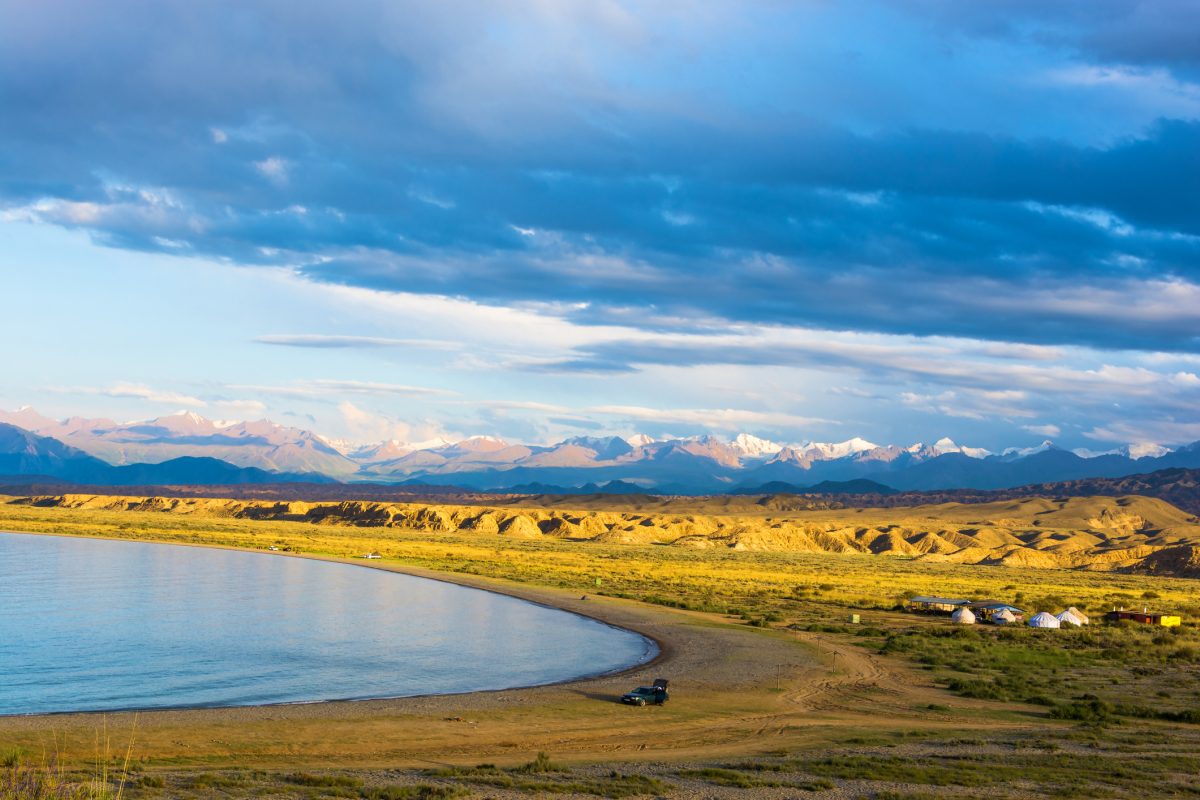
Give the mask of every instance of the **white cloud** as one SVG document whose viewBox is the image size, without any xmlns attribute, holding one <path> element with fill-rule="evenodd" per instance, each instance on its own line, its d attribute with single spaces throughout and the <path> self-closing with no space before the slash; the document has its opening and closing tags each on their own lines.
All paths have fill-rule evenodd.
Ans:
<svg viewBox="0 0 1200 800">
<path fill-rule="evenodd" d="M 1025 430 L 1040 436 L 1051 437 L 1049 438 L 1058 437 L 1061 433 L 1061 428 L 1053 424 L 1042 424 L 1040 425 L 1026 425 L 1021 427 Z"/>
<path fill-rule="evenodd" d="M 403 442 L 426 442 L 432 440 L 442 439 L 453 441 L 461 438 L 461 434 L 448 432 L 439 424 L 427 421 L 414 424 L 396 419 L 387 415 L 364 409 L 348 401 L 342 401 L 337 407 L 345 430 L 351 440 L 361 442 L 375 442 L 387 440 L 397 440 Z"/>
<path fill-rule="evenodd" d="M 1168 419 L 1126 419 L 1112 422 L 1092 429 L 1084 434 L 1087 437 L 1099 441 L 1116 443 L 1149 442 L 1177 445 L 1188 444 L 1200 440 L 1200 421 L 1180 421 Z"/>
<path fill-rule="evenodd" d="M 262 402 L 257 400 L 239 399 L 232 399 L 230 400 L 221 400 L 213 401 L 211 405 L 234 414 L 247 415 L 255 415 L 262 414 L 267 410 L 267 406 Z"/>
<path fill-rule="evenodd" d="M 242 384 L 227 386 L 230 390 L 260 393 L 298 398 L 326 397 L 347 394 L 375 395 L 379 396 L 392 395 L 415 397 L 452 396 L 455 392 L 438 388 L 368 381 L 316 379 L 317 380 L 298 381 L 284 385 L 264 385 Z"/>
<path fill-rule="evenodd" d="M 622 419 L 665 424 L 685 424 L 714 430 L 737 430 L 748 425 L 759 425 L 775 427 L 799 427 L 820 424 L 831 425 L 840 424 L 836 421 L 779 412 L 732 409 L 661 409 L 637 406 L 599 406 L 581 409 L 579 413 L 600 415 Z"/>
<path fill-rule="evenodd" d="M 316 349 L 365 348 L 381 347 L 437 349 L 441 350 L 458 349 L 461 345 L 455 342 L 424 339 L 408 339 L 353 335 L 295 334 L 270 334 L 254 338 L 255 342 L 274 345 Z"/>
<path fill-rule="evenodd" d="M 265 159 L 254 162 L 255 169 L 271 181 L 278 184 L 286 183 L 289 176 L 290 164 L 287 160 L 277 156 L 272 156 Z"/>
<path fill-rule="evenodd" d="M 117 383 L 106 387 L 47 387 L 47 391 L 64 394 L 98 395 L 116 398 L 137 399 L 155 403 L 198 408 L 202 408 L 208 405 L 205 401 L 193 396 L 167 390 L 156 389 L 143 384 L 125 383 Z"/>
</svg>

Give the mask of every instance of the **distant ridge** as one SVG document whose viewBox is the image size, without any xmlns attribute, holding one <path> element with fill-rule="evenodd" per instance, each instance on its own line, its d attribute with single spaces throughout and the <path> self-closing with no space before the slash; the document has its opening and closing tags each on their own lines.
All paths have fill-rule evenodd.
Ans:
<svg viewBox="0 0 1200 800">
<path fill-rule="evenodd" d="M 334 482 L 330 477 L 313 474 L 274 473 L 256 468 L 239 467 L 217 459 L 206 457 L 181 457 L 155 464 L 140 463 L 123 466 L 113 466 L 55 439 L 38 435 L 9 424 L 0 423 L 0 476 L 9 482 L 17 482 L 23 477 L 41 480 L 56 479 L 81 484 L 109 486 L 196 484 L 230 485 L 302 481 L 323 483 Z"/>
<path fill-rule="evenodd" d="M 1138 495 L 1160 499 L 1192 514 L 1200 514 L 1200 469 L 1169 468 L 1148 473 L 1130 475 L 1116 478 L 1093 478 L 1069 481 L 1039 483 L 1003 489 L 982 491 L 967 489 L 915 492 L 894 492 L 890 494 L 862 495 L 852 501 L 855 506 L 878 506 L 893 507 L 950 502 L 963 503 L 983 503 L 1031 497 L 1077 497 Z"/>
<path fill-rule="evenodd" d="M 881 483 L 864 478 L 844 481 L 825 481 L 809 486 L 799 486 L 784 482 L 776 481 L 756 486 L 742 487 L 729 493 L 736 495 L 812 494 L 819 495 L 859 494 L 888 495 L 895 494 L 897 490 Z"/>
<path fill-rule="evenodd" d="M 522 484 L 499 490 L 492 490 L 497 494 L 534 495 L 586 495 L 603 494 L 624 495 L 643 494 L 647 493 L 645 488 L 628 482 L 617 480 L 612 480 L 600 485 L 590 483 L 575 487 L 566 487 L 536 483 Z"/>
<path fill-rule="evenodd" d="M 473 436 L 454 443 L 439 437 L 415 443 L 394 441 L 365 445 L 324 438 L 312 432 L 263 420 L 248 422 L 215 422 L 187 412 L 145 421 L 123 423 L 77 417 L 56 421 L 27 408 L 0 413 L 0 421 L 38 438 L 38 447 L 13 440 L 3 472 L 117 485 L 136 480 L 205 482 L 337 481 L 459 487 L 462 491 L 527 494 L 624 493 L 707 496 L 728 492 L 823 493 L 851 496 L 888 496 L 890 492 L 1001 490 L 1035 484 L 1116 478 L 1174 468 L 1200 469 L 1200 442 L 1172 448 L 1142 441 L 1103 452 L 1065 450 L 1048 441 L 995 453 L 942 438 L 931 444 L 879 445 L 858 436 L 839 442 L 779 443 L 741 432 L 728 440 L 710 435 L 660 439 L 641 434 L 629 436 L 575 436 L 553 444 L 519 444 L 488 436 Z M 222 480 L 223 464 L 261 472 L 230 473 Z M 103 467 L 137 467 L 124 474 L 110 472 Z"/>
</svg>

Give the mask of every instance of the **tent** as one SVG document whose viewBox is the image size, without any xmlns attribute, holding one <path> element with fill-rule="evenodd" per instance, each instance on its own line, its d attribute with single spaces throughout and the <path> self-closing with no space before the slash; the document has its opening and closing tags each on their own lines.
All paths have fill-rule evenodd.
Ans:
<svg viewBox="0 0 1200 800">
<path fill-rule="evenodd" d="M 951 618 L 952 621 L 957 624 L 976 624 L 976 618 L 974 614 L 970 609 L 965 608 L 961 608 L 952 613 Z"/>
<path fill-rule="evenodd" d="M 1072 605 L 1066 609 L 1065 613 L 1069 613 L 1075 616 L 1079 620 L 1082 625 L 1089 625 L 1089 620 L 1088 616 Z"/>
<path fill-rule="evenodd" d="M 1068 624 L 1077 627 L 1081 627 L 1084 623 L 1071 609 L 1067 609 L 1054 616 L 1060 624 Z"/>
<path fill-rule="evenodd" d="M 1012 612 L 1007 609 L 1002 609 L 991 616 L 991 623 L 998 625 L 1005 625 L 1016 621 L 1016 617 Z"/>
<path fill-rule="evenodd" d="M 1028 626 L 1036 628 L 1060 628 L 1061 624 L 1055 616 L 1047 612 L 1043 611 L 1036 614 L 1028 620 Z"/>
</svg>

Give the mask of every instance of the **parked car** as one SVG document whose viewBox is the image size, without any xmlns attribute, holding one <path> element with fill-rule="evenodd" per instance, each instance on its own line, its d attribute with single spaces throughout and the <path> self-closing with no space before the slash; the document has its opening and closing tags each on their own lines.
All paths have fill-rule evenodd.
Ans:
<svg viewBox="0 0 1200 800">
<path fill-rule="evenodd" d="M 668 681 L 660 678 L 655 680 L 653 685 L 639 687 L 621 696 L 622 703 L 640 706 L 644 706 L 648 704 L 662 705 L 669 700 Z"/>
</svg>

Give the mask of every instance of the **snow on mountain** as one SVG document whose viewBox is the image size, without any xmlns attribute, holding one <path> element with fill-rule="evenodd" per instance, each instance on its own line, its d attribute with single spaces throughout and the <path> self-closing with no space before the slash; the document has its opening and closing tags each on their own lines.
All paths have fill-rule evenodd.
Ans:
<svg viewBox="0 0 1200 800">
<path fill-rule="evenodd" d="M 800 452 L 809 456 L 814 460 L 831 460 L 843 458 L 862 452 L 877 449 L 878 445 L 859 437 L 855 437 L 845 441 L 836 443 L 809 442 L 796 449 Z"/>
<path fill-rule="evenodd" d="M 1141 443 L 1133 443 L 1123 446 L 1102 451 L 1098 451 L 1085 448 L 1076 448 L 1070 451 L 1082 458 L 1089 459 L 1104 456 L 1122 456 L 1135 461 L 1146 458 L 1158 458 L 1176 451 L 1171 448 L 1154 443 L 1145 442 Z"/>
<path fill-rule="evenodd" d="M 112 464 L 157 463 L 186 456 L 206 456 L 238 466 L 293 473 L 319 473 L 342 480 L 422 480 L 481 488 L 498 487 L 497 475 L 511 475 L 513 481 L 571 486 L 613 479 L 681 491 L 717 491 L 739 482 L 789 481 L 801 486 L 822 480 L 845 480 L 874 477 L 896 488 L 991 487 L 1099 474 L 1124 474 L 1167 466 L 1200 466 L 1200 443 L 1172 449 L 1144 441 L 1101 453 L 1083 449 L 1073 452 L 1084 459 L 1108 456 L 1088 467 L 1060 451 L 1065 458 L 1037 458 L 1026 467 L 1022 459 L 1057 449 L 1049 440 L 1034 447 L 1010 448 L 997 457 L 983 448 L 965 447 L 946 437 L 929 444 L 879 446 L 862 438 L 787 446 L 743 432 L 730 440 L 710 435 L 653 440 L 650 436 L 582 436 L 547 445 L 512 444 L 495 436 L 476 436 L 453 442 L 441 437 L 414 443 L 396 440 L 365 444 L 337 440 L 265 420 L 215 423 L 191 411 L 130 423 L 77 417 L 57 422 L 27 408 L 0 413 L 0 421 L 57 441 Z"/>
<path fill-rule="evenodd" d="M 344 447 L 340 447 L 326 439 L 326 441 L 348 457 L 356 461 L 366 463 L 385 461 L 400 458 L 412 452 L 414 448 L 407 443 L 400 440 L 393 439 L 372 444 Z"/>
<path fill-rule="evenodd" d="M 1173 451 L 1169 448 L 1155 443 L 1143 442 L 1145 443 L 1132 443 L 1120 449 L 1122 455 L 1124 455 L 1134 460 L 1139 460 L 1145 458 L 1159 458 Z"/>
<path fill-rule="evenodd" d="M 1081 458 L 1088 459 L 1111 455 L 1121 455 L 1121 448 L 1116 448 L 1103 451 L 1092 450 L 1088 448 L 1075 448 L 1070 451 Z"/>
<path fill-rule="evenodd" d="M 463 452 L 492 452 L 505 449 L 509 446 L 505 440 L 491 435 L 476 435 L 463 440 L 431 449 L 452 449 Z"/>
<path fill-rule="evenodd" d="M 992 453 L 984 448 L 978 448 L 961 446 L 948 437 L 945 437 L 935 442 L 931 449 L 938 455 L 950 453 L 960 453 L 969 457 L 979 459 L 985 458 Z"/>
<path fill-rule="evenodd" d="M 731 442 L 731 448 L 746 458 L 762 458 L 779 453 L 784 448 L 780 444 L 745 433 L 740 433 Z"/>
<path fill-rule="evenodd" d="M 439 436 L 431 439 L 407 444 L 407 447 L 412 451 L 431 450 L 446 447 L 454 443 L 450 440 Z"/>
<path fill-rule="evenodd" d="M 190 411 L 182 411 L 175 414 L 131 424 L 125 427 L 142 429 L 151 427 L 160 428 L 175 434 L 192 435 L 208 435 L 220 430 L 218 425 L 194 412 Z"/>
<path fill-rule="evenodd" d="M 1017 448 L 1013 447 L 1007 448 L 1002 452 L 1003 456 L 1011 458 L 1023 458 L 1053 449 L 1058 449 L 1056 445 L 1050 440 L 1046 440 L 1036 446 L 1024 448 Z"/>
</svg>

